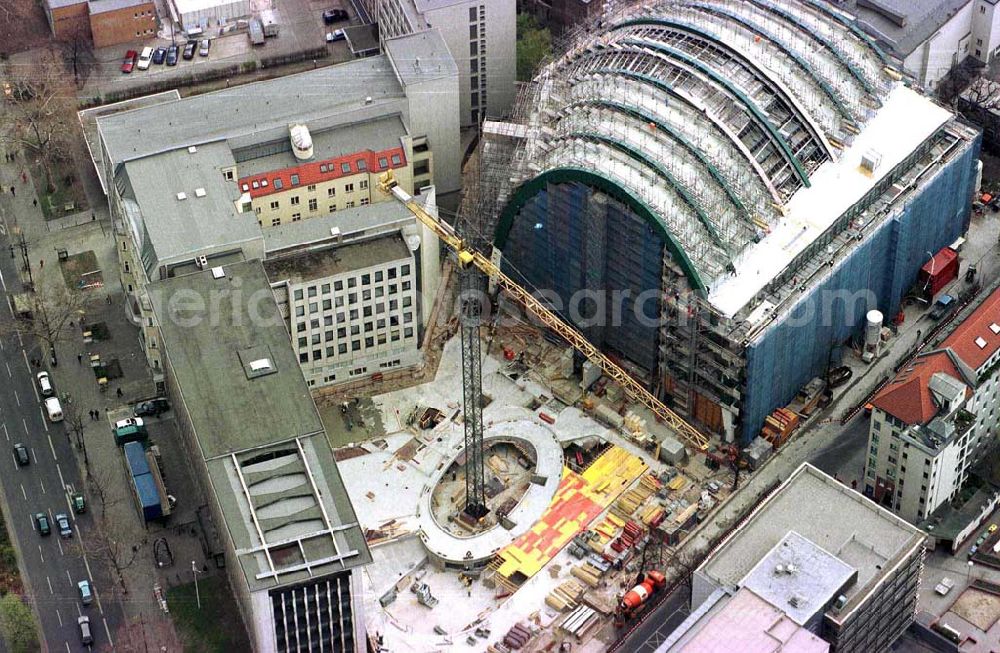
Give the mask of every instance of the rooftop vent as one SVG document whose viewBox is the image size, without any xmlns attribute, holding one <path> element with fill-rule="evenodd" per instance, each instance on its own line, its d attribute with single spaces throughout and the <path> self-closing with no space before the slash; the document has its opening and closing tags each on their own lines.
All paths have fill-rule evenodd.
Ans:
<svg viewBox="0 0 1000 653">
<path fill-rule="evenodd" d="M 977 337 L 975 340 L 975 344 L 981 349 L 985 349 L 988 343 L 985 339 L 981 337 Z"/>
<path fill-rule="evenodd" d="M 196 188 L 195 191 L 195 196 L 200 198 L 206 196 L 206 190 L 203 188 Z"/>
<path fill-rule="evenodd" d="M 193 145 L 187 148 L 187 151 L 192 154 L 197 152 L 197 147 Z"/>
<path fill-rule="evenodd" d="M 833 609 L 836 611 L 840 610 L 847 604 L 848 600 L 845 595 L 839 595 L 833 605 Z"/>
<path fill-rule="evenodd" d="M 294 156 L 299 160 L 310 160 L 313 156 L 313 142 L 308 129 L 304 124 L 293 124 L 289 126 L 290 139 Z"/>
<path fill-rule="evenodd" d="M 272 370 L 273 366 L 270 359 L 266 358 L 262 358 L 251 361 L 249 365 L 251 372 L 259 373 Z"/>
<path fill-rule="evenodd" d="M 211 267 L 211 272 L 214 279 L 220 279 L 226 277 L 223 267 L 219 266 Z"/>
<path fill-rule="evenodd" d="M 364 103 L 367 105 L 369 105 L 373 103 L 373 100 L 371 96 L 367 96 L 365 99 Z"/>
<path fill-rule="evenodd" d="M 198 256 L 196 260 L 196 264 L 199 269 L 206 269 L 208 262 L 207 256 Z"/>
<path fill-rule="evenodd" d="M 339 227 L 333 227 L 330 229 L 330 233 L 332 237 L 338 239 L 341 237 L 342 233 Z"/>
<path fill-rule="evenodd" d="M 183 192 L 179 192 L 175 195 L 178 201 L 182 201 L 186 199 L 187 195 Z"/>
<path fill-rule="evenodd" d="M 861 168 L 863 172 L 869 175 L 873 174 L 879 166 L 882 157 L 880 153 L 874 150 L 869 150 L 862 155 Z"/>
</svg>

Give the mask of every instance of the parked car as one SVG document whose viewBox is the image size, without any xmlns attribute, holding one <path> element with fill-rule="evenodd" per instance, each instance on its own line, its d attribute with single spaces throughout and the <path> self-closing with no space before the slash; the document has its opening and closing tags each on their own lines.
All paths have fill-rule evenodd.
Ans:
<svg viewBox="0 0 1000 653">
<path fill-rule="evenodd" d="M 133 414 L 137 417 L 155 417 L 169 410 L 170 406 L 168 400 L 164 398 L 156 398 L 150 400 L 144 401 L 137 404 L 134 408 Z"/>
<path fill-rule="evenodd" d="M 64 513 L 59 513 L 54 516 L 54 519 L 59 530 L 60 537 L 67 538 L 72 537 L 73 533 L 68 516 Z"/>
<path fill-rule="evenodd" d="M 82 644 L 87 645 L 92 645 L 94 641 L 90 625 L 90 620 L 88 616 L 80 616 L 78 619 L 78 625 Z"/>
<path fill-rule="evenodd" d="M 82 514 L 86 512 L 86 503 L 85 499 L 83 495 L 79 493 L 75 493 L 70 496 L 70 502 L 75 513 Z"/>
<path fill-rule="evenodd" d="M 48 372 L 44 371 L 37 373 L 36 377 L 41 395 L 45 397 L 53 395 L 54 393 L 50 377 Z"/>
<path fill-rule="evenodd" d="M 23 467 L 30 464 L 30 459 L 27 448 L 21 443 L 16 443 L 13 447 L 14 455 L 18 466 Z"/>
<path fill-rule="evenodd" d="M 322 15 L 325 24 L 331 24 L 348 20 L 349 16 L 345 10 L 339 9 L 329 9 L 324 11 Z"/>
<path fill-rule="evenodd" d="M 941 296 L 936 302 L 930 313 L 930 317 L 932 320 L 939 321 L 954 310 L 957 304 L 956 300 L 951 296 L 946 294 Z"/>
<path fill-rule="evenodd" d="M 147 70 L 150 66 L 152 60 L 153 48 L 148 46 L 143 48 L 138 57 L 138 62 L 136 67 L 140 70 Z"/>
<path fill-rule="evenodd" d="M 167 49 L 163 47 L 157 47 L 154 51 L 152 58 L 152 63 L 159 65 L 164 63 L 167 53 Z"/>
<path fill-rule="evenodd" d="M 51 529 L 48 517 L 45 513 L 36 513 L 34 516 L 35 522 L 38 528 L 40 535 L 47 536 L 51 534 Z"/>
<path fill-rule="evenodd" d="M 165 62 L 167 66 L 175 66 L 178 61 L 178 56 L 179 48 L 175 43 L 168 48 L 165 58 Z"/>
<path fill-rule="evenodd" d="M 116 429 L 124 428 L 132 426 L 140 427 L 144 426 L 144 422 L 142 418 L 133 417 L 116 421 L 114 427 Z"/>
<path fill-rule="evenodd" d="M 59 399 L 53 396 L 46 399 L 44 403 L 47 414 L 51 422 L 58 422 L 63 420 L 64 416 Z"/>
<path fill-rule="evenodd" d="M 93 601 L 93 591 L 89 580 L 82 580 L 77 583 L 78 591 L 80 596 L 81 602 L 84 606 L 90 605 Z"/>
<path fill-rule="evenodd" d="M 211 43 L 210 39 L 202 39 L 200 43 L 199 52 L 198 50 L 199 56 L 205 57 L 209 56 L 210 49 Z"/>
<path fill-rule="evenodd" d="M 340 41 L 346 39 L 346 35 L 343 29 L 338 29 L 333 31 L 326 34 L 326 42 L 330 43 Z"/>
<path fill-rule="evenodd" d="M 851 379 L 853 372 L 849 367 L 844 366 L 830 370 L 827 377 L 828 385 L 832 388 L 842 385 Z"/>
<path fill-rule="evenodd" d="M 122 63 L 121 68 L 121 72 L 127 74 L 132 72 L 135 65 L 138 55 L 135 50 L 128 50 Z"/>
<path fill-rule="evenodd" d="M 194 57 L 198 42 L 195 40 L 189 40 L 185 45 L 182 56 L 183 60 L 190 60 Z"/>
</svg>

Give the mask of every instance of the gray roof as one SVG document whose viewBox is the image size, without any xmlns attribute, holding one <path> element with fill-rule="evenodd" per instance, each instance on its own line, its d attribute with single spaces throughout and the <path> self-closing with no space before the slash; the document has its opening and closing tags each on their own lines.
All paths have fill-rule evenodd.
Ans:
<svg viewBox="0 0 1000 653">
<path fill-rule="evenodd" d="M 155 282 L 147 286 L 154 305 L 168 359 L 205 459 L 320 432 L 323 427 L 290 344 L 289 338 L 260 261 L 251 261 L 226 266 L 224 279 L 215 279 L 209 270 Z M 276 372 L 249 379 L 245 369 L 249 359 L 269 358 Z"/>
<path fill-rule="evenodd" d="M 141 242 L 148 272 L 160 262 L 191 256 L 210 248 L 231 244 L 236 245 L 262 237 L 254 214 L 238 214 L 235 204 L 240 195 L 237 185 L 224 179 L 221 170 L 235 165 L 231 152 L 224 141 L 199 145 L 194 152 L 178 149 L 157 156 L 128 161 L 119 174 L 127 176 L 127 189 L 123 196 L 134 201 L 138 211 L 128 211 L 137 230 L 137 242 Z M 197 197 L 196 189 L 204 189 L 204 197 Z M 177 193 L 184 193 L 186 199 L 178 200 Z M 147 256 L 148 248 L 152 249 L 152 258 Z"/>
<path fill-rule="evenodd" d="M 259 260 L 226 265 L 221 279 L 208 270 L 157 282 L 147 286 L 159 320 L 165 353 L 179 411 L 186 413 L 208 469 L 212 490 L 226 522 L 221 530 L 231 539 L 248 588 L 253 591 L 288 585 L 371 562 L 371 556 L 341 478 L 319 416 L 289 342 L 289 337 Z M 264 358 L 268 365 L 256 370 L 250 365 Z"/>
<path fill-rule="evenodd" d="M 335 158 L 368 150 L 377 151 L 400 147 L 402 140 L 408 133 L 400 115 L 394 113 L 380 118 L 351 122 L 344 122 L 322 129 L 310 129 L 314 150 L 313 160 L 317 161 Z M 286 150 L 260 157 L 244 158 L 252 154 L 249 147 L 235 153 L 240 160 L 239 173 L 241 178 L 300 165 L 302 161 L 298 160 L 291 151 L 287 126 L 282 131 L 280 137 L 289 144 Z"/>
<path fill-rule="evenodd" d="M 386 40 L 383 45 L 396 67 L 403 87 L 440 78 L 458 75 L 458 67 L 439 31 L 436 28 L 405 36 Z"/>
<path fill-rule="evenodd" d="M 268 256 L 285 249 L 301 247 L 332 240 L 331 229 L 338 229 L 342 238 L 347 239 L 352 235 L 374 229 L 388 229 L 394 226 L 402 227 L 413 222 L 415 218 L 405 206 L 395 201 L 387 201 L 338 211 L 327 215 L 267 228 L 262 231 Z"/>
<path fill-rule="evenodd" d="M 45 4 L 50 10 L 60 8 L 81 4 L 86 4 L 88 0 L 45 0 Z"/>
<path fill-rule="evenodd" d="M 266 260 L 264 264 L 265 271 L 272 282 L 287 280 L 295 284 L 315 279 L 323 278 L 412 258 L 412 254 L 401 236 L 397 233 L 353 244 L 334 246 L 325 249 L 304 252 Z"/>
<path fill-rule="evenodd" d="M 419 12 L 424 12 L 430 10 L 443 8 L 458 5 L 463 5 L 478 6 L 479 2 L 470 2 L 470 0 L 412 0 L 412 2 Z"/>
<path fill-rule="evenodd" d="M 971 0 L 848 0 L 839 4 L 838 8 L 849 11 L 857 16 L 859 26 L 879 41 L 889 46 L 897 56 L 904 58 L 913 52 L 921 44 L 929 38 L 955 15 L 963 7 Z M 883 6 L 884 10 L 874 9 Z M 889 18 L 893 14 L 898 18 Z"/>
<path fill-rule="evenodd" d="M 91 15 L 113 11 L 135 6 L 148 4 L 152 4 L 151 0 L 90 0 L 89 5 L 89 12 Z"/>
<path fill-rule="evenodd" d="M 109 156 L 114 164 L 155 153 L 207 142 L 255 135 L 269 129 L 287 131 L 288 123 L 299 122 L 309 124 L 315 119 L 346 114 L 354 109 L 361 111 L 366 110 L 365 99 L 371 97 L 373 105 L 405 97 L 387 56 L 381 55 L 244 85 L 237 87 L 185 98 L 134 111 L 127 111 L 99 118 L 98 122 Z"/>
<path fill-rule="evenodd" d="M 800 626 L 806 625 L 816 614 L 824 611 L 829 604 L 854 577 L 857 570 L 797 533 L 793 531 L 787 534 L 757 565 L 743 580 L 741 584 L 785 613 Z"/>
<path fill-rule="evenodd" d="M 857 582 L 843 592 L 850 602 L 839 614 L 844 617 L 867 595 L 890 569 L 922 545 L 925 536 L 916 528 L 805 462 L 766 500 L 761 504 L 743 526 L 734 531 L 719 549 L 699 568 L 707 576 L 726 586 L 737 587 L 746 575 L 790 532 L 794 531 L 858 571 Z"/>
</svg>

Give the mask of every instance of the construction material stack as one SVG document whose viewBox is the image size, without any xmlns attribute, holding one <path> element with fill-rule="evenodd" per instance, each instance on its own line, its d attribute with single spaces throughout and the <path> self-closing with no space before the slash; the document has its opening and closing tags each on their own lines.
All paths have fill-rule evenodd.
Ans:
<svg viewBox="0 0 1000 653">
<path fill-rule="evenodd" d="M 761 435 L 772 444 L 772 447 L 776 450 L 785 444 L 791 435 L 799 425 L 799 416 L 792 411 L 785 408 L 778 408 L 770 415 L 766 419 Z"/>
</svg>

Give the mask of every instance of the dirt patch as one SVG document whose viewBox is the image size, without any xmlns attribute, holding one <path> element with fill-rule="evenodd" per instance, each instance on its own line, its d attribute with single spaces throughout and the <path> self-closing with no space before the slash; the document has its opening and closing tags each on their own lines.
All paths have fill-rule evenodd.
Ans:
<svg viewBox="0 0 1000 653">
<path fill-rule="evenodd" d="M 969 588 L 956 600 L 950 611 L 986 633 L 1000 617 L 1000 597 L 978 590 Z"/>
<path fill-rule="evenodd" d="M 368 455 L 369 452 L 363 448 L 359 447 L 346 447 L 335 450 L 334 455 L 335 461 L 340 462 L 361 456 Z"/>
<path fill-rule="evenodd" d="M 83 211 L 88 210 L 89 206 L 84 188 L 75 170 L 68 166 L 61 168 L 67 171 L 61 174 L 54 173 L 51 187 L 43 166 L 39 164 L 34 164 L 29 167 L 41 210 L 46 220 L 53 220 Z"/>
<path fill-rule="evenodd" d="M 79 290 L 98 288 L 103 287 L 103 277 L 94 252 L 89 250 L 88 251 L 70 256 L 65 260 L 60 260 L 60 267 L 67 288 Z"/>
<path fill-rule="evenodd" d="M 45 45 L 51 41 L 51 32 L 40 2 L 33 0 L 6 0 L 0 3 L 0 56 L 5 57 L 12 54 Z"/>
</svg>

